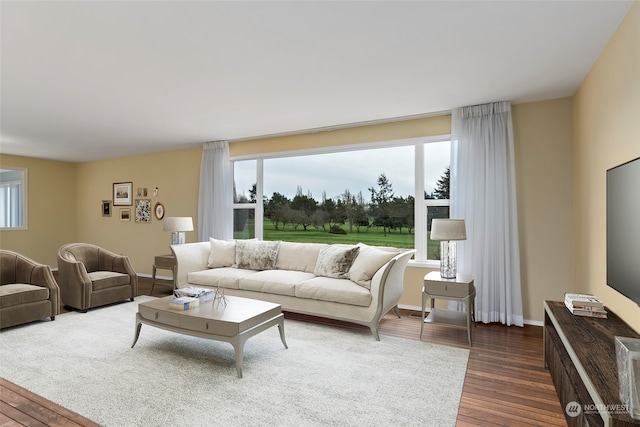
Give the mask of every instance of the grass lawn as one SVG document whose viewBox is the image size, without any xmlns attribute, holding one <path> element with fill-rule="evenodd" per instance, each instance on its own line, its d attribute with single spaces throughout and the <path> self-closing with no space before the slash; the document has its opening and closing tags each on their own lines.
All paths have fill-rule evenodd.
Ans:
<svg viewBox="0 0 640 427">
<path fill-rule="evenodd" d="M 414 242 L 415 234 L 406 232 L 406 229 L 401 233 L 396 230 L 385 235 L 382 228 L 375 227 L 367 229 L 362 227 L 360 232 L 355 231 L 348 233 L 348 226 L 343 227 L 348 234 L 333 234 L 326 231 L 311 228 L 305 231 L 301 227 L 295 230 L 289 225 L 283 230 L 275 230 L 271 223 L 265 223 L 263 232 L 264 234 L 264 240 L 274 241 L 279 240 L 293 242 L 307 242 L 332 244 L 336 243 L 349 244 L 363 243 L 368 245 L 377 246 L 388 246 L 400 248 L 414 248 Z M 439 242 L 428 240 L 428 259 L 439 259 Z M 254 237 L 249 232 L 253 226 L 253 221 L 248 221 L 244 231 L 234 233 L 234 238 L 241 239 Z"/>
</svg>

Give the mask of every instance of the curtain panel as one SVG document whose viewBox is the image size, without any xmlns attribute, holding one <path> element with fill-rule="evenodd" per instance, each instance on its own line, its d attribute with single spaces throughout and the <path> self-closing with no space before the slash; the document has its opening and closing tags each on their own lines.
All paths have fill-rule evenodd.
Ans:
<svg viewBox="0 0 640 427">
<path fill-rule="evenodd" d="M 204 143 L 201 163 L 198 212 L 198 236 L 200 241 L 208 241 L 210 237 L 224 240 L 233 239 L 232 187 L 233 182 L 231 162 L 229 156 L 229 145 L 227 140 Z"/>
<path fill-rule="evenodd" d="M 485 323 L 498 322 L 508 325 L 523 326 L 518 226 L 517 215 L 514 145 L 510 102 L 497 102 L 488 104 L 459 108 L 452 111 L 451 218 L 465 218 L 467 230 L 467 241 L 459 242 L 458 253 L 458 271 L 473 275 L 476 288 L 475 318 Z"/>
</svg>

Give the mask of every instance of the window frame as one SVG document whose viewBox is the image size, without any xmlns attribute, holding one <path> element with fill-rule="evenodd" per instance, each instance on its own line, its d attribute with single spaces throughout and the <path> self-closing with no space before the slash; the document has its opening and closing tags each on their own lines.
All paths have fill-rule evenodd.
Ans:
<svg viewBox="0 0 640 427">
<path fill-rule="evenodd" d="M 416 251 L 415 259 L 410 260 L 411 265 L 432 268 L 439 268 L 440 260 L 427 260 L 427 214 L 429 206 L 449 206 L 451 202 L 447 199 L 424 199 L 425 181 L 425 165 L 424 148 L 425 144 L 439 142 L 450 141 L 451 134 L 438 135 L 364 143 L 272 152 L 260 153 L 248 155 L 230 156 L 230 160 L 232 164 L 232 186 L 235 179 L 234 165 L 236 161 L 256 160 L 256 203 L 232 203 L 233 209 L 255 209 L 255 226 L 254 235 L 256 239 L 262 240 L 264 236 L 263 229 L 264 223 L 263 182 L 264 178 L 263 169 L 263 161 L 268 159 L 314 155 L 397 147 L 402 146 L 414 146 L 414 159 L 415 163 L 414 178 L 414 197 L 416 201 L 414 208 L 414 247 Z M 420 199 L 424 203 L 417 203 Z"/>
<path fill-rule="evenodd" d="M 13 167 L 3 165 L 0 169 L 0 174 L 11 171 L 18 172 L 20 176 L 19 180 L 3 181 L 0 176 L 0 186 L 10 186 L 4 184 L 20 183 L 20 207 L 19 205 L 20 225 L 18 226 L 10 226 L 8 227 L 4 226 L 0 227 L 0 230 L 4 231 L 17 230 L 28 230 L 28 209 L 27 211 L 28 203 L 28 178 L 27 180 L 28 172 L 27 168 Z"/>
</svg>

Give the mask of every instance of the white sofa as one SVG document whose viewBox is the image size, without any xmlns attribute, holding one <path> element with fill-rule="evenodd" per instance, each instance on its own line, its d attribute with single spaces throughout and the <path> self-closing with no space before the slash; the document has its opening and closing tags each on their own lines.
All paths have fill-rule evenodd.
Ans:
<svg viewBox="0 0 640 427">
<path fill-rule="evenodd" d="M 207 242 L 172 245 L 171 249 L 177 260 L 176 283 L 177 288 L 191 287 L 222 288 L 225 294 L 274 302 L 280 304 L 283 310 L 357 323 L 369 327 L 376 340 L 379 340 L 378 325 L 381 318 L 392 309 L 399 315 L 397 304 L 402 293 L 404 271 L 407 263 L 415 251 L 364 245 L 331 245 L 312 243 L 274 242 L 251 240 L 225 241 L 211 239 Z"/>
</svg>

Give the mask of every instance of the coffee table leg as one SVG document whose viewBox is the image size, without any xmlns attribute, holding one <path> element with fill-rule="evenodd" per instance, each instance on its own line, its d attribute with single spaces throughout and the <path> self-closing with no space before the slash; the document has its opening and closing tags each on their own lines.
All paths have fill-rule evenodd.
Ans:
<svg viewBox="0 0 640 427">
<path fill-rule="evenodd" d="M 288 349 L 288 346 L 285 339 L 284 324 L 284 318 L 280 318 L 278 325 L 279 332 L 281 339 L 282 342 L 286 349 Z"/>
<path fill-rule="evenodd" d="M 139 337 L 141 329 L 142 323 L 139 318 L 138 314 L 136 314 L 136 325 L 135 329 L 134 338 L 131 348 L 133 348 L 137 341 Z"/>
<path fill-rule="evenodd" d="M 234 339 L 230 342 L 234 348 L 236 365 L 237 374 L 238 378 L 243 378 L 242 370 L 243 364 L 244 344 L 246 340 L 241 334 Z"/>
</svg>

